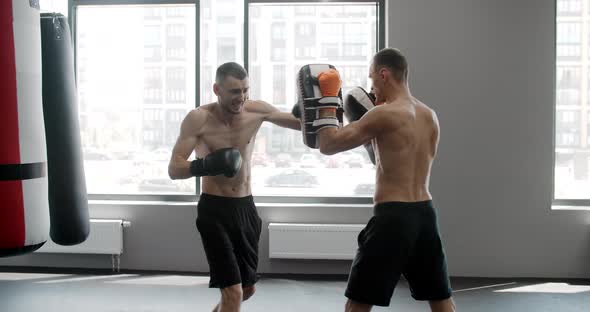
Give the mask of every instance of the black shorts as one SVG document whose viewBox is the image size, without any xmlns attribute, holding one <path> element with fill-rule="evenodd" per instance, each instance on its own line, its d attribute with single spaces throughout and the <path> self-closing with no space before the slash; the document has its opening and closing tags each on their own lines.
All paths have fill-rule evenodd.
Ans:
<svg viewBox="0 0 590 312">
<path fill-rule="evenodd" d="M 451 291 L 444 251 L 439 233 L 436 212 L 430 200 L 420 202 L 391 202 L 375 204 L 374 215 L 358 236 L 358 250 L 352 266 L 345 295 L 350 299 L 356 302 L 380 306 L 388 306 L 395 287 L 402 273 L 409 284 L 412 296 L 415 300 L 443 300 L 451 297 Z"/>
<path fill-rule="evenodd" d="M 241 283 L 243 287 L 253 286 L 257 281 L 258 247 L 262 222 L 257 212 L 252 196 L 236 198 L 218 196 L 202 193 L 197 206 L 198 212 L 196 223 L 197 228 L 200 233 L 210 270 L 210 277 L 209 288 L 222 288 Z"/>
</svg>

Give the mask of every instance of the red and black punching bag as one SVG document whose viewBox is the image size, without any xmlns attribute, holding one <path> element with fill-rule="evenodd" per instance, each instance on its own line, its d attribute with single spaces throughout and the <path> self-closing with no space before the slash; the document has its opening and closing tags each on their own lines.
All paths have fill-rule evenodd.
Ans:
<svg viewBox="0 0 590 312">
<path fill-rule="evenodd" d="M 50 236 L 55 243 L 62 245 L 74 245 L 85 241 L 89 233 L 88 205 L 78 120 L 72 44 L 68 23 L 63 15 L 39 15 L 38 1 L 18 0 L 0 0 L 0 67 L 0 167 L 0 256 L 12 256 L 34 251 L 43 245 Z"/>
<path fill-rule="evenodd" d="M 47 161 L 42 100 L 42 76 L 40 28 L 40 18 L 39 9 L 34 2 L 19 0 L 2 0 L 0 4 L 0 91 L 0 256 L 11 256 L 33 251 L 41 247 L 48 238 L 49 228 Z"/>
</svg>

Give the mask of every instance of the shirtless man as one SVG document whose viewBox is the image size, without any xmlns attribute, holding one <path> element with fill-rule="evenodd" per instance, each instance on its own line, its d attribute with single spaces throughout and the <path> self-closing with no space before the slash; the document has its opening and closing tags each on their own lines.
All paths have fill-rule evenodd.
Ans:
<svg viewBox="0 0 590 312">
<path fill-rule="evenodd" d="M 371 141 L 376 157 L 376 188 L 374 196 L 374 215 L 358 237 L 359 247 L 352 266 L 345 295 L 348 299 L 345 308 L 347 312 L 370 311 L 373 305 L 388 306 L 395 287 L 402 273 L 409 283 L 413 298 L 428 301 L 432 311 L 454 311 L 443 245 L 439 235 L 437 218 L 429 188 L 429 176 L 439 140 L 439 127 L 437 117 L 434 111 L 411 95 L 407 82 L 408 66 L 405 57 L 397 50 L 389 48 L 380 51 L 373 57 L 369 77 L 372 83 L 376 106 L 372 107 L 362 116 L 356 116 L 346 127 L 324 127 L 318 133 L 320 152 L 330 155 L 357 147 Z M 371 97 L 366 93 L 366 99 L 357 98 L 359 105 Z M 346 97 L 346 101 L 354 101 L 355 98 Z M 344 106 L 355 106 L 354 102 Z"/>
<path fill-rule="evenodd" d="M 168 171 L 171 179 L 186 179 L 195 176 L 202 176 L 202 192 L 197 206 L 198 212 L 196 223 L 202 239 L 210 269 L 210 288 L 221 288 L 221 299 L 214 312 L 240 311 L 241 302 L 246 300 L 254 294 L 257 280 L 258 244 L 261 231 L 261 220 L 257 213 L 251 192 L 251 166 L 250 162 L 257 133 L 263 121 L 268 121 L 282 127 L 300 130 L 300 121 L 288 113 L 281 112 L 266 102 L 248 99 L 249 83 L 247 73 L 243 67 L 233 62 L 219 66 L 213 88 L 217 98 L 217 102 L 204 105 L 188 113 L 181 125 L 180 134 L 173 149 Z M 187 160 L 194 150 L 198 158 L 191 162 Z"/>
</svg>

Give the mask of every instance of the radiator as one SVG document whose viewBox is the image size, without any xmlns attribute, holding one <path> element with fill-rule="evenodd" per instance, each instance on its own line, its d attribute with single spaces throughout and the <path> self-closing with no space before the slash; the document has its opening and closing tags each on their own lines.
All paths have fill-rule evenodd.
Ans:
<svg viewBox="0 0 590 312">
<path fill-rule="evenodd" d="M 346 260 L 353 259 L 356 253 L 357 246 L 357 237 L 359 233 L 365 226 L 364 224 L 303 224 L 281 223 L 269 223 L 269 258 L 296 259 L 335 259 Z"/>
<path fill-rule="evenodd" d="M 118 272 L 120 265 L 120 256 L 123 252 L 123 228 L 130 226 L 130 222 L 118 219 L 90 219 L 90 232 L 88 238 L 83 243 L 71 246 L 64 246 L 56 244 L 49 239 L 41 248 L 36 251 L 38 253 L 58 253 L 81 254 L 106 254 L 112 256 L 112 267 L 115 271 L 115 261 Z"/>
</svg>

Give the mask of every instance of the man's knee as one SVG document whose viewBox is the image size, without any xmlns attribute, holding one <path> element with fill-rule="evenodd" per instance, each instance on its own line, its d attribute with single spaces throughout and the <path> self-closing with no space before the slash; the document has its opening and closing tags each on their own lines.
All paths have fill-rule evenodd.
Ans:
<svg viewBox="0 0 590 312">
<path fill-rule="evenodd" d="M 454 302 L 451 297 L 448 299 L 433 301 L 429 301 L 430 307 L 432 312 L 453 312 L 455 311 L 455 307 Z"/>
<path fill-rule="evenodd" d="M 241 284 L 237 284 L 221 289 L 222 297 L 222 302 L 224 302 L 234 304 L 238 304 L 242 301 L 243 293 L 242 289 Z"/>
<path fill-rule="evenodd" d="M 243 288 L 243 301 L 245 301 L 249 299 L 249 298 L 253 296 L 256 291 L 256 289 L 254 285 L 251 286 Z"/>
<path fill-rule="evenodd" d="M 345 312 L 367 312 L 371 311 L 372 307 L 372 305 L 365 304 L 357 302 L 354 301 L 349 299 L 346 303 L 345 308 Z"/>
</svg>

